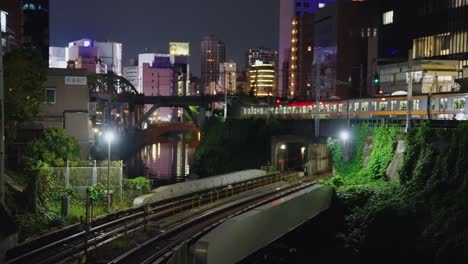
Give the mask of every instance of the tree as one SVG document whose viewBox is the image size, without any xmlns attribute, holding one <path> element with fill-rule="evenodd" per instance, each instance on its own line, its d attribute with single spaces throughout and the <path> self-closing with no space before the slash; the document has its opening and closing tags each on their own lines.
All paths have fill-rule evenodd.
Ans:
<svg viewBox="0 0 468 264">
<path fill-rule="evenodd" d="M 38 113 L 40 104 L 44 101 L 44 86 L 47 76 L 47 66 L 38 51 L 26 48 L 16 48 L 8 52 L 4 57 L 5 111 L 5 122 L 7 127 L 11 129 L 19 122 L 32 120 Z"/>
<path fill-rule="evenodd" d="M 52 128 L 44 131 L 41 137 L 34 141 L 31 147 L 29 156 L 34 165 L 40 162 L 45 163 L 53 167 L 57 167 L 66 166 L 66 160 L 75 161 L 80 159 L 80 147 L 78 141 L 74 138 L 67 135 L 64 129 L 60 128 Z"/>
</svg>

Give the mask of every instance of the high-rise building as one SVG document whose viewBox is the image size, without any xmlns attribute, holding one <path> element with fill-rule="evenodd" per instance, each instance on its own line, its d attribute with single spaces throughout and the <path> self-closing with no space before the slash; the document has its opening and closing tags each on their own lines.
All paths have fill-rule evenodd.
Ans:
<svg viewBox="0 0 468 264">
<path fill-rule="evenodd" d="M 26 0 L 22 1 L 23 21 L 23 41 L 22 41 L 24 45 L 33 47 L 39 50 L 43 56 L 43 57 L 47 62 L 49 53 L 49 0 Z"/>
<path fill-rule="evenodd" d="M 17 45 L 22 43 L 23 33 L 23 21 L 22 10 L 20 5 L 20 1 L 0 1 L 0 20 L 2 35 L 2 39 L 0 43 L 5 47 L 9 47 Z"/>
<path fill-rule="evenodd" d="M 316 11 L 314 15 L 314 51 L 314 69 L 317 65 L 317 61 L 320 60 L 321 75 L 323 79 L 320 82 L 320 97 L 325 98 L 336 96 L 342 98 L 358 97 L 366 95 L 366 75 L 371 76 L 368 72 L 372 67 L 368 67 L 369 62 L 369 58 L 376 58 L 376 54 L 372 54 L 371 46 L 377 41 L 377 30 L 373 18 L 374 11 L 368 2 L 360 1 L 339 0 L 334 3 L 330 3 Z M 311 96 L 315 97 L 316 89 L 316 74 L 311 74 L 312 87 L 313 87 Z"/>
<path fill-rule="evenodd" d="M 254 65 L 249 68 L 249 77 L 250 89 L 249 94 L 256 96 L 272 96 L 275 94 L 276 80 L 276 74 L 275 76 L 276 69 L 275 64 L 272 62 L 257 60 Z"/>
<path fill-rule="evenodd" d="M 255 64 L 258 60 L 267 63 L 273 63 L 277 66 L 278 58 L 278 52 L 274 50 L 261 47 L 260 48 L 250 49 L 247 51 L 247 55 L 246 66 L 248 68 Z"/>
<path fill-rule="evenodd" d="M 236 63 L 233 61 L 230 61 L 226 62 L 220 63 L 219 68 L 219 73 L 220 71 L 218 90 L 219 93 L 223 93 L 227 92 L 229 95 L 233 95 L 237 93 L 237 76 Z"/>
<path fill-rule="evenodd" d="M 288 92 L 290 72 L 289 73 L 291 53 L 292 28 L 292 24 L 293 20 L 299 21 L 297 20 L 303 14 L 312 14 L 317 10 L 324 7 L 329 3 L 336 1 L 334 0 L 280 0 L 279 46 L 278 57 L 278 96 L 286 96 Z M 304 30 L 308 30 L 305 27 Z M 299 64 L 298 67 L 302 67 Z M 299 24 L 303 25 L 304 23 Z"/>
<path fill-rule="evenodd" d="M 396 0 L 389 1 L 379 0 L 379 57 L 389 60 L 392 58 L 396 61 L 408 59 L 408 50 L 413 49 L 413 59 L 439 59 L 458 60 L 460 69 L 468 66 L 468 0 L 433 0 L 429 1 L 423 0 L 414 0 L 410 1 Z"/>
<path fill-rule="evenodd" d="M 225 48 L 225 44 L 217 39 L 216 37 L 211 35 L 204 38 L 201 43 L 201 74 L 202 88 L 204 92 L 210 94 L 216 92 L 216 84 L 218 80 L 219 74 L 219 64 L 225 61 L 226 53 Z"/>
</svg>

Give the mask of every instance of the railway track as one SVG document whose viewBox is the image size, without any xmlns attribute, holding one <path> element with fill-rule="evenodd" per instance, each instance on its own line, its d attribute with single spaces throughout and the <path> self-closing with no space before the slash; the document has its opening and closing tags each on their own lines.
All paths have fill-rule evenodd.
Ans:
<svg viewBox="0 0 468 264">
<path fill-rule="evenodd" d="M 29 242 L 24 243 L 9 251 L 7 257 L 7 264 L 20 263 L 33 263 L 37 264 L 58 263 L 69 263 L 73 257 L 79 256 L 109 243 L 121 237 L 126 234 L 131 233 L 146 227 L 147 223 L 161 220 L 174 215 L 188 209 L 207 204 L 250 190 L 260 188 L 282 180 L 287 175 L 275 173 L 257 179 L 238 183 L 234 185 L 224 186 L 217 189 L 203 191 L 189 195 L 186 195 L 142 207 L 131 209 L 113 214 L 105 218 L 98 219 L 89 226 L 76 225 Z"/>
<path fill-rule="evenodd" d="M 163 263 L 170 254 L 173 249 L 185 241 L 193 239 L 202 235 L 201 230 L 209 230 L 220 224 L 226 220 L 232 217 L 248 211 L 256 207 L 309 187 L 316 182 L 307 181 L 287 186 L 286 188 L 273 190 L 269 192 L 260 194 L 256 196 L 249 197 L 240 201 L 227 204 L 201 214 L 191 219 L 176 223 L 166 230 L 161 230 L 159 234 L 139 245 L 112 259 L 93 259 L 97 263 L 110 263 L 114 264 L 121 263 L 142 263 L 146 264 L 153 263 Z"/>
</svg>

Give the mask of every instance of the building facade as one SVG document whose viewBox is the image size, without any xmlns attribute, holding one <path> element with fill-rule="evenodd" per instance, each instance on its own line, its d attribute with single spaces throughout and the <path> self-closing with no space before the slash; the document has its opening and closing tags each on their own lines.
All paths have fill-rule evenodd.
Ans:
<svg viewBox="0 0 468 264">
<path fill-rule="evenodd" d="M 86 69 L 90 73 L 106 73 L 111 71 L 120 76 L 123 74 L 122 67 L 122 44 L 114 42 L 98 42 L 91 39 L 82 39 L 68 43 L 68 47 L 49 47 L 49 68 L 62 68 L 73 67 L 79 69 Z"/>
<path fill-rule="evenodd" d="M 249 94 L 256 96 L 275 96 L 276 78 L 276 68 L 274 64 L 257 60 L 255 64 L 250 67 L 249 72 L 249 79 L 250 89 Z"/>
<path fill-rule="evenodd" d="M 335 1 L 336 0 L 280 0 L 279 28 L 278 73 L 278 96 L 284 97 L 288 95 L 288 91 L 290 74 L 289 69 L 290 69 L 291 47 L 291 41 L 293 37 L 293 27 L 292 23 L 294 19 L 298 19 L 303 14 L 314 14 L 319 9 Z"/>
<path fill-rule="evenodd" d="M 45 61 L 49 60 L 48 59 L 49 51 L 49 0 L 26 0 L 22 1 L 23 23 L 23 36 L 22 41 L 23 45 L 32 47 L 38 49 L 41 53 Z"/>
<path fill-rule="evenodd" d="M 45 87 L 45 99 L 34 122 L 36 127 L 40 129 L 53 128 L 64 128 L 68 135 L 75 137 L 79 142 L 81 149 L 81 155 L 83 159 L 88 159 L 89 145 L 93 135 L 91 122 L 89 116 L 89 90 L 87 80 L 87 72 L 82 69 L 49 69 L 47 81 Z"/>
<path fill-rule="evenodd" d="M 455 81 L 458 77 L 458 61 L 442 60 L 418 60 L 413 62 L 412 70 L 413 76 L 413 94 L 428 94 L 435 93 L 460 91 L 460 86 Z M 380 89 L 383 94 L 402 93 L 400 94 L 406 93 L 409 80 L 408 62 L 403 62 L 401 63 L 397 63 L 382 65 L 378 67 L 378 71 L 380 78 Z"/>
<path fill-rule="evenodd" d="M 468 1 L 464 0 L 417 0 L 411 1 L 395 0 L 389 1 L 379 0 L 379 16 L 380 20 L 379 37 L 379 57 L 384 58 L 407 59 L 409 49 L 413 50 L 412 55 L 414 59 L 425 59 L 438 60 L 443 59 L 459 61 L 459 68 L 468 67 Z"/>
<path fill-rule="evenodd" d="M 217 89 L 216 86 L 219 76 L 219 67 L 220 63 L 225 62 L 226 58 L 226 51 L 225 44 L 217 39 L 215 36 L 208 36 L 202 39 L 201 46 L 201 80 L 203 89 L 205 94 L 211 94 L 215 93 Z"/>
<path fill-rule="evenodd" d="M 236 64 L 233 60 L 228 62 L 220 63 L 219 68 L 220 75 L 219 76 L 218 93 L 222 93 L 223 94 L 227 92 L 230 95 L 235 95 L 237 92 L 237 69 Z"/>
<path fill-rule="evenodd" d="M 277 91 L 278 67 L 278 52 L 272 49 L 260 48 L 256 49 L 249 49 L 247 53 L 247 59 L 246 61 L 249 79 L 249 87 L 248 92 L 252 91 L 251 92 L 256 95 L 261 96 L 272 96 L 277 95 Z M 269 72 L 262 72 L 266 70 Z M 271 72 L 272 69 L 275 72 Z"/>
</svg>

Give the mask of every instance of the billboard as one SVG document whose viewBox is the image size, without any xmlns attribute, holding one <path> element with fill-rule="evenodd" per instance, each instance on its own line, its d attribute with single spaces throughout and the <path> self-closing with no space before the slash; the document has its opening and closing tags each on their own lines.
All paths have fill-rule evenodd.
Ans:
<svg viewBox="0 0 468 264">
<path fill-rule="evenodd" d="M 169 51 L 170 55 L 185 56 L 189 56 L 189 43 L 187 42 L 170 42 L 169 45 Z"/>
</svg>

